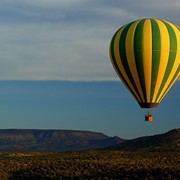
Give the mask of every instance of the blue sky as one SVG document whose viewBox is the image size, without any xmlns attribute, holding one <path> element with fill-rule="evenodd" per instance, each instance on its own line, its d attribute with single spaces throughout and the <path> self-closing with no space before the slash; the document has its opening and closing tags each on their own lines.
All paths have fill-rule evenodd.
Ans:
<svg viewBox="0 0 180 180">
<path fill-rule="evenodd" d="M 144 122 L 144 116 L 148 109 L 141 109 L 134 99 L 126 89 L 121 82 L 117 81 L 75 82 L 71 81 L 0 81 L 0 121 L 2 129 L 7 128 L 54 129 L 88 130 L 93 131 L 102 132 L 108 135 L 112 136 L 116 135 L 123 138 L 133 138 L 141 136 L 153 135 L 159 133 L 163 133 L 169 130 L 180 127 L 179 115 L 180 99 L 179 90 L 180 92 L 180 82 L 176 83 L 167 96 L 157 108 L 149 110 L 153 113 L 154 118 L 153 122 Z"/>
<path fill-rule="evenodd" d="M 75 81 L 110 80 L 115 80 L 117 77 L 109 61 L 108 49 L 111 38 L 117 29 L 123 25 L 129 22 L 140 18 L 153 17 L 161 18 L 172 22 L 180 26 L 179 12 L 180 8 L 180 4 L 179 0 L 173 0 L 173 4 L 170 0 L 153 0 L 149 1 L 139 0 L 134 1 L 130 0 L 123 0 L 119 1 L 115 0 L 47 0 L 33 0 L 29 1 L 21 0 L 0 0 L 0 55 L 1 59 L 0 64 L 0 79 L 17 80 L 71 80 Z"/>
<path fill-rule="evenodd" d="M 22 0 L 0 0 L 0 80 L 41 80 L 45 81 L 53 80 L 68 81 L 76 83 L 71 85 L 63 84 L 65 87 L 64 91 L 58 86 L 47 83 L 45 91 L 41 86 L 27 85 L 25 82 L 26 87 L 18 84 L 12 85 L 0 83 L 2 93 L 0 97 L 3 103 L 0 104 L 1 108 L 1 128 L 52 128 L 77 129 L 97 131 L 103 132 L 109 135 L 116 135 L 127 138 L 164 132 L 170 129 L 179 127 L 179 95 L 176 93 L 180 91 L 179 85 L 176 85 L 160 106 L 154 113 L 154 116 L 161 120 L 154 121 L 153 124 L 148 124 L 143 121 L 143 117 L 146 110 L 141 110 L 134 100 L 119 81 L 110 61 L 108 52 L 110 40 L 114 33 L 118 28 L 131 21 L 142 18 L 153 17 L 164 19 L 180 25 L 179 13 L 180 7 L 180 0 L 175 0 L 171 1 L 167 0 L 153 0 L 149 1 L 139 0 L 134 1 L 130 0 L 124 0 L 120 1 L 114 0 L 35 0 L 28 1 Z M 68 108 L 72 109 L 73 121 L 68 113 Z M 103 80 L 106 84 L 102 87 Z M 97 82 L 91 86 L 93 81 Z M 119 91 L 124 93 L 118 95 Z M 80 94 L 83 89 L 83 96 Z M 63 105 L 60 103 L 63 99 Z M 81 112 L 84 107 L 84 113 Z M 90 93 L 90 97 L 86 93 Z"/>
</svg>

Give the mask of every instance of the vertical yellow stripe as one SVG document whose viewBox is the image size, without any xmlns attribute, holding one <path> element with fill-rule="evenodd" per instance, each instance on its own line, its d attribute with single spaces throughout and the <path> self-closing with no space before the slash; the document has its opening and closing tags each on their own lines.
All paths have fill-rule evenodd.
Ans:
<svg viewBox="0 0 180 180">
<path fill-rule="evenodd" d="M 177 80 L 178 80 L 180 74 L 180 72 L 178 76 L 177 74 L 177 78 L 175 78 L 173 82 L 169 88 L 167 90 L 165 94 L 162 94 L 164 95 L 160 98 L 158 103 L 162 102 L 161 101 L 165 96 L 174 84 L 176 81 Z"/>
<path fill-rule="evenodd" d="M 143 50 L 142 48 L 143 58 L 144 72 L 145 82 L 147 98 L 147 102 L 150 102 L 151 85 L 152 68 L 152 32 L 151 23 L 150 19 L 146 19 L 148 20 L 145 20 L 143 32 Z"/>
<path fill-rule="evenodd" d="M 161 38 L 162 36 L 161 41 L 160 57 L 160 61 L 159 68 L 157 78 L 155 86 L 154 94 L 153 97 L 152 102 L 155 102 L 156 97 L 158 93 L 160 87 L 165 73 L 168 62 L 169 55 L 170 49 L 170 43 L 169 34 L 167 29 L 163 22 L 159 20 L 156 20 L 157 23 L 159 27 Z"/>
<path fill-rule="evenodd" d="M 156 102 L 159 102 L 161 99 L 162 101 L 162 98 L 166 95 L 163 95 L 166 90 L 166 89 L 169 85 L 173 77 L 179 66 L 179 61 L 177 58 L 175 64 L 173 67 L 169 77 L 166 83 L 159 96 Z M 177 78 L 178 80 L 178 75 Z M 179 57 L 180 59 L 180 56 Z"/>
<path fill-rule="evenodd" d="M 178 28 L 171 23 L 167 22 L 169 24 L 170 24 L 174 31 L 176 35 L 177 39 L 177 52 L 173 52 L 176 53 L 177 53 L 176 56 L 176 58 L 170 74 L 167 80 L 165 85 L 160 94 L 158 100 L 157 98 L 157 102 L 160 101 L 161 98 L 162 100 L 161 95 L 162 97 L 165 91 L 172 79 L 174 75 L 178 68 L 179 68 L 180 64 L 179 61 L 180 63 L 180 32 Z"/>
<path fill-rule="evenodd" d="M 140 82 L 138 75 L 134 54 L 134 36 L 135 30 L 139 21 L 138 21 L 134 23 L 130 26 L 130 27 L 127 33 L 125 47 L 126 45 L 126 54 L 129 67 L 135 83 L 142 100 L 144 101 L 142 102 L 145 102 L 145 98 L 144 98 Z"/>
<path fill-rule="evenodd" d="M 130 88 L 130 89 L 126 86 L 130 91 L 130 92 L 132 91 L 135 95 L 138 102 L 142 102 L 141 101 L 138 95 L 130 81 L 126 73 L 126 72 L 123 67 L 122 60 L 120 59 L 119 48 L 119 41 L 121 34 L 124 29 L 123 27 L 117 34 L 114 42 L 114 53 L 117 65 L 118 65 L 118 67 L 123 75 L 126 81 Z M 120 75 L 119 77 L 121 78 Z M 126 85 L 124 82 L 123 83 Z M 132 95 L 134 96 L 133 93 Z"/>
</svg>

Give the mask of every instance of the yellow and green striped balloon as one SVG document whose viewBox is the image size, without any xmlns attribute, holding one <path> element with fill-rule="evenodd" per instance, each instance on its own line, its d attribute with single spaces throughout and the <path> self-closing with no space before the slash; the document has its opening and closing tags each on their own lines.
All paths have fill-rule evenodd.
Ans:
<svg viewBox="0 0 180 180">
<path fill-rule="evenodd" d="M 147 108 L 156 107 L 161 101 L 179 77 L 180 75 L 180 30 L 178 26 L 164 20 L 148 18 L 149 19 L 141 19 L 127 24 L 122 27 L 116 32 L 112 38 L 109 49 L 111 61 L 116 72 L 122 81 L 129 90 L 134 97 L 142 108 Z"/>
</svg>

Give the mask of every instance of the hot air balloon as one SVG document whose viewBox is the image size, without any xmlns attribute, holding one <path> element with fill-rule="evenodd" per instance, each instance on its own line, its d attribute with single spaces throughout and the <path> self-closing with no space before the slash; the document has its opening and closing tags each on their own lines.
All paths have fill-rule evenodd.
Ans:
<svg viewBox="0 0 180 180">
<path fill-rule="evenodd" d="M 110 45 L 109 52 L 111 61 L 116 72 L 121 80 L 137 101 L 141 108 L 152 108 L 157 107 L 162 100 L 179 77 L 180 75 L 180 28 L 176 25 L 170 22 L 163 20 L 151 18 L 145 19 L 140 19 L 133 22 L 129 23 L 118 29 L 112 38 Z M 149 112 L 146 116 L 146 120 L 152 120 L 152 116 Z"/>
</svg>

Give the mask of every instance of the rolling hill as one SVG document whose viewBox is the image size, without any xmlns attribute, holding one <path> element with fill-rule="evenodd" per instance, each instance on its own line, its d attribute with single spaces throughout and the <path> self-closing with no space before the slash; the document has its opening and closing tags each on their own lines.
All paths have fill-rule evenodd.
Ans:
<svg viewBox="0 0 180 180">
<path fill-rule="evenodd" d="M 148 151 L 180 151 L 180 128 L 176 129 L 174 129 L 167 132 L 166 133 L 152 136 L 147 136 L 134 139 L 125 141 L 122 143 L 117 144 L 109 147 L 106 149 L 113 150 L 122 150 L 135 151 L 139 150 Z"/>
<path fill-rule="evenodd" d="M 4 129 L 0 130 L 0 151 L 56 151 L 79 150 L 85 150 L 89 149 L 100 148 L 110 146 L 119 143 L 124 141 L 118 137 L 109 137 L 103 134 L 98 132 L 84 131 L 62 130 L 43 130 L 23 129 Z"/>
<path fill-rule="evenodd" d="M 71 130 L 55 130 L 21 129 L 0 129 L 0 152 L 6 151 L 10 152 L 29 151 L 66 151 L 83 150 L 96 149 L 115 150 L 119 150 L 136 151 L 140 150 L 147 151 L 180 151 L 180 128 L 178 129 L 174 129 L 163 134 L 142 137 L 130 140 L 124 140 L 118 137 L 110 137 L 98 132 L 85 131 Z"/>
</svg>

